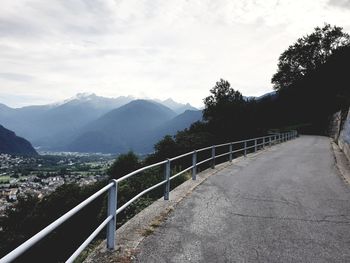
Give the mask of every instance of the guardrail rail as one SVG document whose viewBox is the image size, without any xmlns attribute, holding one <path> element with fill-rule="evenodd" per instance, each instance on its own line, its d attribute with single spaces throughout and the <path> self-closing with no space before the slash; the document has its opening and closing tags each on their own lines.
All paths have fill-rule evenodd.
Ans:
<svg viewBox="0 0 350 263">
<path fill-rule="evenodd" d="M 76 250 L 65 262 L 73 262 L 79 255 L 102 230 L 107 226 L 107 248 L 112 250 L 115 249 L 116 231 L 116 223 L 117 215 L 121 212 L 137 199 L 156 188 L 164 185 L 164 200 L 169 200 L 170 184 L 171 180 L 188 171 L 192 171 L 192 180 L 196 180 L 197 168 L 200 165 L 209 162 L 211 163 L 211 168 L 215 168 L 215 159 L 228 155 L 229 162 L 232 162 L 233 154 L 240 152 L 246 156 L 249 149 L 254 149 L 254 152 L 258 151 L 259 147 L 263 148 L 287 141 L 297 137 L 297 131 L 289 131 L 291 132 L 281 133 L 255 138 L 216 145 L 192 151 L 151 165 L 138 169 L 118 179 L 113 180 L 107 185 L 89 197 L 46 227 L 12 251 L 0 259 L 0 263 L 7 263 L 14 260 L 74 215 L 97 198 L 108 191 L 108 201 L 107 217 Z M 151 168 L 157 167 L 164 165 L 164 180 L 144 190 L 118 208 L 117 206 L 118 190 L 118 184 L 123 181 L 144 171 Z M 171 176 L 171 162 L 192 155 L 192 165 Z M 197 163 L 197 154 L 206 151 L 211 151 L 211 157 Z M 218 155 L 215 154 L 217 148 L 228 146 L 229 151 Z M 242 144 L 243 147 L 233 151 L 233 145 Z M 248 146 L 249 143 L 253 145 Z"/>
</svg>

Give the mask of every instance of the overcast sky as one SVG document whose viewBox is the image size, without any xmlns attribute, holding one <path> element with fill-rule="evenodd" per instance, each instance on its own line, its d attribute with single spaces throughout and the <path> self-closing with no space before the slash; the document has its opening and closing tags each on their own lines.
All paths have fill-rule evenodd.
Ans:
<svg viewBox="0 0 350 263">
<path fill-rule="evenodd" d="M 31 104 L 42 104 L 62 100 L 81 92 L 95 93 L 102 96 L 115 97 L 123 95 L 164 99 L 170 97 L 181 102 L 189 102 L 196 106 L 200 106 L 203 98 L 209 94 L 209 89 L 221 78 L 228 80 L 234 88 L 239 90 L 246 96 L 258 96 L 272 90 L 270 80 L 276 70 L 279 55 L 299 37 L 311 32 L 315 26 L 322 26 L 325 22 L 343 27 L 346 32 L 350 32 L 350 0 L 166 0 L 1 0 L 0 15 L 0 102 L 16 107 Z"/>
</svg>

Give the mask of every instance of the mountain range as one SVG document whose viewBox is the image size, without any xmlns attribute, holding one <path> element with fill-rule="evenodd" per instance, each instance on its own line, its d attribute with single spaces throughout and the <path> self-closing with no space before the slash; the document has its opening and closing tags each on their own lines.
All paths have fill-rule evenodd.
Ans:
<svg viewBox="0 0 350 263">
<path fill-rule="evenodd" d="M 186 111 L 187 110 L 198 110 L 198 109 L 190 105 L 189 103 L 183 104 L 176 102 L 173 99 L 169 98 L 163 101 L 159 100 L 154 100 L 157 102 L 164 105 L 165 106 L 171 109 L 178 114 L 180 114 Z"/>
<path fill-rule="evenodd" d="M 19 108 L 12 108 L 0 103 L 0 123 L 32 142 L 32 144 L 42 150 L 62 151 L 118 153 L 133 150 L 140 153 L 152 152 L 153 144 L 167 134 L 175 134 L 177 130 L 181 130 L 188 127 L 194 122 L 202 119 L 202 113 L 191 105 L 178 103 L 171 99 L 163 101 L 155 100 L 138 100 L 132 97 L 105 98 L 92 94 L 78 94 L 72 98 L 59 103 L 37 106 L 30 106 Z"/>
</svg>

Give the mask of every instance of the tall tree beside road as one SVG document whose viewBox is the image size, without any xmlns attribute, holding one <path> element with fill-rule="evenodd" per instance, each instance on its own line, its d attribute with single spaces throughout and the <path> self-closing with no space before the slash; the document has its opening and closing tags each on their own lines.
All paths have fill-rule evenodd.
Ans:
<svg viewBox="0 0 350 263">
<path fill-rule="evenodd" d="M 326 62 L 331 55 L 338 49 L 346 46 L 350 46 L 350 38 L 349 34 L 343 32 L 342 27 L 332 26 L 329 24 L 325 24 L 323 28 L 316 27 L 314 32 L 299 39 L 279 56 L 278 71 L 272 76 L 272 81 L 275 90 L 279 90 L 290 87 L 292 85 L 303 78 L 306 74 L 310 73 L 318 67 Z"/>
</svg>

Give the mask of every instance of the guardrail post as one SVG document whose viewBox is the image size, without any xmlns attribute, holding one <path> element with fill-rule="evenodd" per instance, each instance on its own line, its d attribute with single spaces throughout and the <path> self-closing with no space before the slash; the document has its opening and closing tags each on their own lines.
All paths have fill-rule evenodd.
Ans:
<svg viewBox="0 0 350 263">
<path fill-rule="evenodd" d="M 170 179 L 169 181 L 170 175 L 170 159 L 167 159 L 167 162 L 165 164 L 164 176 L 166 181 L 168 181 L 165 183 L 164 192 L 164 200 L 169 200 L 170 184 Z"/>
<path fill-rule="evenodd" d="M 244 155 L 246 158 L 247 154 L 247 141 L 244 141 Z"/>
<path fill-rule="evenodd" d="M 192 164 L 193 168 L 192 169 L 192 180 L 196 180 L 196 176 L 197 168 L 196 164 L 197 162 L 197 154 L 196 150 L 195 150 L 192 155 Z"/>
<path fill-rule="evenodd" d="M 263 148 L 265 148 L 265 137 L 263 137 Z"/>
<path fill-rule="evenodd" d="M 115 179 L 113 181 L 114 185 L 108 190 L 108 208 L 107 210 L 108 216 L 113 216 L 113 217 L 109 222 L 107 225 L 107 249 L 115 250 L 115 238 L 116 226 L 116 222 L 117 214 L 116 216 L 117 204 L 117 194 L 118 184 Z"/>
<path fill-rule="evenodd" d="M 230 151 L 229 158 L 229 162 L 232 162 L 232 143 L 230 143 L 229 148 L 229 153 Z"/>
<path fill-rule="evenodd" d="M 215 146 L 216 145 L 212 146 L 212 159 L 211 168 L 214 169 L 215 167 Z"/>
<path fill-rule="evenodd" d="M 267 137 L 269 138 L 269 144 L 270 148 L 272 144 L 271 140 L 272 142 L 272 137 L 271 136 Z"/>
<path fill-rule="evenodd" d="M 256 153 L 257 149 L 257 139 L 255 139 L 254 142 L 254 150 Z"/>
</svg>

